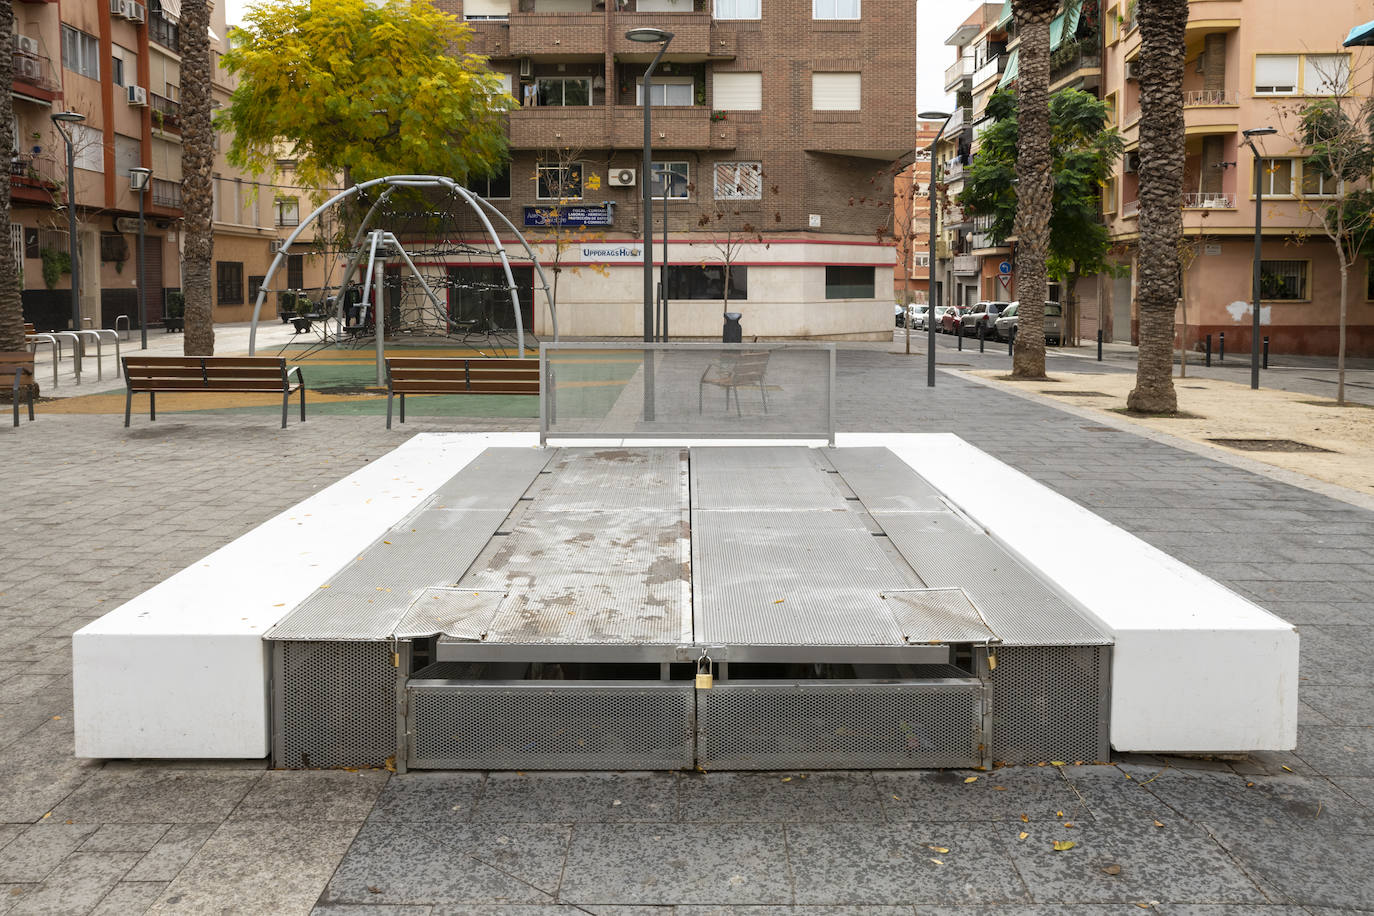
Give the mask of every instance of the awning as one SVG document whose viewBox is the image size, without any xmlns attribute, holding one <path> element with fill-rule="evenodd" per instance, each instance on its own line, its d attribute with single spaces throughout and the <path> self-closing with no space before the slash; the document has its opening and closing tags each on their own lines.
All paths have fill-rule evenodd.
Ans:
<svg viewBox="0 0 1374 916">
<path fill-rule="evenodd" d="M 1003 8 L 997 22 L 998 28 L 1003 27 L 1013 19 L 1012 0 L 1005 0 Z"/>
<path fill-rule="evenodd" d="M 1065 16 L 1064 12 L 1055 16 L 1050 25 L 1050 45 L 1051 51 L 1055 49 L 1062 43 L 1064 34 Z"/>
<path fill-rule="evenodd" d="M 1081 16 L 1082 0 L 1068 0 L 1064 11 L 1052 20 L 1050 28 L 1050 44 L 1051 50 L 1057 49 L 1064 41 L 1072 39 L 1076 31 Z"/>
<path fill-rule="evenodd" d="M 1374 45 L 1374 22 L 1369 22 L 1352 28 L 1342 46 L 1349 47 Z"/>
<path fill-rule="evenodd" d="M 1000 89 L 1006 87 L 1009 83 L 1015 79 L 1019 68 L 1019 48 L 1012 50 L 1009 55 L 1004 72 L 998 86 Z"/>
</svg>

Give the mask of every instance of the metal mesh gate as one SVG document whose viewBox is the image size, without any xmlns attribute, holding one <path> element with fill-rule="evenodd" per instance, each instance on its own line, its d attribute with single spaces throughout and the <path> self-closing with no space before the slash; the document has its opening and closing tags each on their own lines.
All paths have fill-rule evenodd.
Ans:
<svg viewBox="0 0 1374 916">
<path fill-rule="evenodd" d="M 408 765 L 413 768 L 482 769 L 674 769 L 692 767 L 695 708 L 691 684 L 536 682 L 479 685 L 413 681 L 408 689 L 410 744 Z"/>
<path fill-rule="evenodd" d="M 1110 757 L 1109 736 L 1110 646 L 1046 646 L 1042 647 L 1003 647 L 996 652 L 997 665 L 992 674 L 992 749 L 995 760 L 1015 764 L 1053 760 L 1076 761 L 1105 761 Z"/>
<path fill-rule="evenodd" d="M 301 767 L 380 766 L 395 755 L 397 742 L 396 697 L 396 670 L 392 663 L 392 647 L 389 643 L 273 641 L 275 660 L 273 763 L 278 767 Z"/>
<path fill-rule="evenodd" d="M 708 769 L 886 768 L 976 766 L 981 764 L 983 688 L 976 680 L 938 683 L 842 683 L 819 681 L 759 682 L 724 684 L 697 693 L 699 725 L 697 751 L 700 765 Z"/>
</svg>

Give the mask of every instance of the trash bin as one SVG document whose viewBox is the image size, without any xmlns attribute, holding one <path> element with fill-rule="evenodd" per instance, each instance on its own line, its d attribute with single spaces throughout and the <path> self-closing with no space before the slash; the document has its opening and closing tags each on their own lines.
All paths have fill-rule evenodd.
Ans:
<svg viewBox="0 0 1374 916">
<path fill-rule="evenodd" d="M 725 312 L 722 342 L 727 343 L 738 343 L 742 342 L 742 328 L 740 322 L 743 313 L 733 312 Z"/>
</svg>

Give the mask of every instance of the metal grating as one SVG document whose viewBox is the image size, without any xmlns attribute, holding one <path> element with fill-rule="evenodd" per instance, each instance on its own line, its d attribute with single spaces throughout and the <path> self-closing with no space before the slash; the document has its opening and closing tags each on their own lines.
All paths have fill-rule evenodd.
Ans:
<svg viewBox="0 0 1374 916">
<path fill-rule="evenodd" d="M 629 683 L 612 685 L 565 682 L 524 682 L 482 686 L 434 682 L 408 686 L 411 768 L 559 770 L 673 769 L 692 767 L 695 706 L 691 684 Z"/>
<path fill-rule="evenodd" d="M 390 644 L 373 642 L 325 642 L 285 641 L 272 644 L 276 653 L 275 714 L 273 760 L 275 767 L 316 768 L 384 765 L 397 751 L 396 674 Z"/>
<path fill-rule="evenodd" d="M 687 506 L 687 464 L 684 450 L 673 448 L 615 449 L 564 449 L 559 450 L 548 468 L 554 473 L 543 475 L 537 497 L 538 510 L 542 512 L 578 512 L 650 509 L 671 510 Z"/>
<path fill-rule="evenodd" d="M 886 447 L 825 449 L 824 456 L 843 477 L 845 482 L 875 517 L 894 512 L 949 512 L 949 508 L 934 487 L 922 478 L 908 465 Z"/>
<path fill-rule="evenodd" d="M 999 637 L 988 625 L 978 609 L 961 588 L 916 590 L 884 593 L 889 609 L 908 643 L 968 643 L 985 644 L 998 641 Z"/>
<path fill-rule="evenodd" d="M 417 597 L 395 629 L 395 637 L 403 639 L 423 638 L 438 635 L 464 640 L 479 641 L 485 638 L 490 621 L 506 593 L 498 591 L 487 592 L 453 589 L 426 589 Z"/>
<path fill-rule="evenodd" d="M 991 674 L 992 706 L 992 754 L 995 760 L 1015 765 L 1053 760 L 1072 761 L 1106 761 L 1110 753 L 1108 735 L 1110 655 L 1109 647 L 1082 646 L 1074 647 L 1005 647 L 995 650 L 997 664 Z"/>
<path fill-rule="evenodd" d="M 725 684 L 698 692 L 698 762 L 706 769 L 760 770 L 943 767 L 964 767 L 981 765 L 983 688 L 977 680 L 952 680 L 922 683 L 764 682 Z"/>
</svg>

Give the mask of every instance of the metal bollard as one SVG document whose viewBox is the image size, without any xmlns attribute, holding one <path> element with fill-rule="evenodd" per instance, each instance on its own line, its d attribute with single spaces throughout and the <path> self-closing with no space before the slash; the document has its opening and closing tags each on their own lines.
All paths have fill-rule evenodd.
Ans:
<svg viewBox="0 0 1374 916">
<path fill-rule="evenodd" d="M 1219 362 L 1224 362 L 1225 354 L 1225 332 L 1219 332 Z"/>
<path fill-rule="evenodd" d="M 1009 330 L 1007 348 L 1008 356 L 1013 356 L 1014 343 L 1017 331 L 1017 328 L 1014 326 Z"/>
<path fill-rule="evenodd" d="M 1211 367 L 1212 345 L 1212 334 L 1207 334 L 1205 338 L 1205 367 Z"/>
<path fill-rule="evenodd" d="M 1103 361 L 1103 333 L 1101 329 L 1099 329 L 1096 334 L 1097 342 L 1097 361 Z"/>
<path fill-rule="evenodd" d="M 958 351 L 962 352 L 963 346 L 962 321 L 960 320 L 955 325 L 954 329 L 957 340 L 957 347 Z"/>
<path fill-rule="evenodd" d="M 985 327 L 981 322 L 978 327 L 979 352 L 981 353 L 985 352 Z"/>
<path fill-rule="evenodd" d="M 1262 368 L 1267 370 L 1269 367 L 1269 337 L 1264 335 L 1263 343 Z"/>
</svg>

